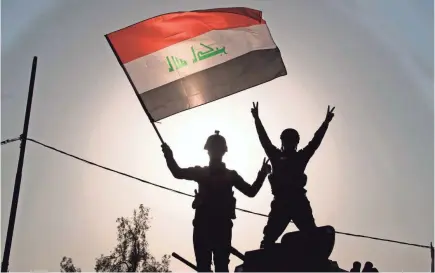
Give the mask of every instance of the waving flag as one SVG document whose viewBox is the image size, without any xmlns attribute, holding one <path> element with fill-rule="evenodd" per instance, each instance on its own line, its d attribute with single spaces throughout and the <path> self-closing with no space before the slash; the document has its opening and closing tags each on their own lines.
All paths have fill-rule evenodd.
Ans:
<svg viewBox="0 0 435 273">
<path fill-rule="evenodd" d="M 239 92 L 266 82 L 287 74 L 279 49 L 275 44 L 260 11 L 247 8 L 221 8 L 215 9 L 173 13 L 161 15 L 138 23 L 106 35 L 108 41 L 135 90 L 142 105 L 155 122 L 172 115 Z"/>
</svg>

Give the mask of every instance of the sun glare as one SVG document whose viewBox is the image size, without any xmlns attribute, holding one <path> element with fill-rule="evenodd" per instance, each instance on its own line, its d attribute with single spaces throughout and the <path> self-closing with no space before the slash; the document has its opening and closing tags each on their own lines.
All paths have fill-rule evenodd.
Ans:
<svg viewBox="0 0 435 273">
<path fill-rule="evenodd" d="M 208 155 L 204 148 L 205 143 L 208 137 L 218 130 L 222 136 L 226 138 L 228 149 L 228 153 L 223 157 L 228 166 L 237 167 L 242 167 L 244 161 L 247 169 L 248 165 L 245 157 L 249 157 L 248 150 L 249 143 L 247 143 L 244 136 L 245 127 L 247 125 L 229 121 L 237 119 L 231 111 L 219 111 L 220 115 L 212 114 L 217 111 L 208 105 L 190 110 L 189 113 L 181 113 L 178 118 L 174 116 L 173 119 L 179 119 L 181 122 L 171 121 L 175 123 L 165 125 L 165 134 L 177 135 L 172 140 L 171 146 L 178 162 L 183 167 L 199 165 L 203 166 L 208 165 Z M 244 156 L 243 161 L 240 155 L 241 153 Z M 261 163 L 259 158 L 259 164 Z"/>
</svg>

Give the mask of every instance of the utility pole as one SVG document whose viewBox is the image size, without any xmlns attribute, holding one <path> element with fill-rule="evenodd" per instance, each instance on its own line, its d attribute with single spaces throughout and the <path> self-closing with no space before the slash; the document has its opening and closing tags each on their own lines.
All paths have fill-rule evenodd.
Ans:
<svg viewBox="0 0 435 273">
<path fill-rule="evenodd" d="M 16 215 L 20 190 L 22 174 L 26 145 L 32 101 L 33 93 L 36 72 L 37 60 L 36 55 L 33 59 L 30 82 L 24 123 L 23 132 L 20 138 L 21 141 L 20 146 L 20 151 L 14 187 L 12 200 L 9 220 L 4 251 L 3 258 L 1 266 L 1 272 L 8 272 L 9 260 L 16 217 Z"/>
<path fill-rule="evenodd" d="M 434 247 L 431 241 L 430 245 L 431 257 L 431 272 L 435 272 L 434 269 Z"/>
</svg>

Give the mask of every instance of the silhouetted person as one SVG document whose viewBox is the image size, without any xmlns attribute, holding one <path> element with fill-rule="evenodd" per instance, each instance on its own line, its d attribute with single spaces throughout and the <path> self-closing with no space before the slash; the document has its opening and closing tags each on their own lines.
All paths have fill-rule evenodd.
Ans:
<svg viewBox="0 0 435 273">
<path fill-rule="evenodd" d="M 227 169 L 222 159 L 227 150 L 226 139 L 217 133 L 208 138 L 204 147 L 208 152 L 210 159 L 209 166 L 205 167 L 200 167 L 180 168 L 174 158 L 171 150 L 167 144 L 162 144 L 162 149 L 165 156 L 168 167 L 175 178 L 181 179 L 197 181 L 199 190 L 196 194 L 192 207 L 196 209 L 193 224 L 194 226 L 193 237 L 194 248 L 198 270 L 200 272 L 211 272 L 212 253 L 216 272 L 228 272 L 229 257 L 231 249 L 232 229 L 233 224 L 231 219 L 235 219 L 235 215 L 236 201 L 233 195 L 233 186 L 248 197 L 254 197 L 258 192 L 271 168 L 268 164 L 268 160 L 264 159 L 262 167 L 258 174 L 257 178 L 252 185 L 248 184 L 236 171 Z"/>
<path fill-rule="evenodd" d="M 379 272 L 373 265 L 373 263 L 369 261 L 367 261 L 364 266 L 361 272 Z"/>
<path fill-rule="evenodd" d="M 352 272 L 379 272 L 378 269 L 374 267 L 372 262 L 369 261 L 365 263 L 361 271 L 361 263 L 357 261 L 355 261 L 351 270 L 349 271 Z"/>
<path fill-rule="evenodd" d="M 272 167 L 272 173 L 269 178 L 274 199 L 271 204 L 271 211 L 268 217 L 268 222 L 263 231 L 264 237 L 261 246 L 263 248 L 272 245 L 284 231 L 291 220 L 292 220 L 299 230 L 303 231 L 311 229 L 316 227 L 310 204 L 306 196 L 305 186 L 307 181 L 307 177 L 304 172 L 309 161 L 321 143 L 330 122 L 334 116 L 333 111 L 335 107 L 331 109 L 328 107 L 326 118 L 311 140 L 306 147 L 298 151 L 297 148 L 300 138 L 298 132 L 294 129 L 285 129 L 280 136 L 282 142 L 281 149 L 276 148 L 270 140 L 263 126 L 258 113 L 258 104 L 253 103 L 253 107 L 251 111 L 254 118 L 257 131 L 261 144 L 270 160 Z"/>
<path fill-rule="evenodd" d="M 356 260 L 353 264 L 353 266 L 351 270 L 349 271 L 352 272 L 360 272 L 361 270 L 361 263 L 357 261 Z"/>
</svg>

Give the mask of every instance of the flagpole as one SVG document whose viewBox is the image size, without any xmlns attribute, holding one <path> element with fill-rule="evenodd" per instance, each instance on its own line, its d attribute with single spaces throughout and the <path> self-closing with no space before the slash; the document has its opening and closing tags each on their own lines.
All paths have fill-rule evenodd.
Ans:
<svg viewBox="0 0 435 273">
<path fill-rule="evenodd" d="M 116 57 L 119 64 L 122 68 L 130 83 L 136 95 L 144 110 L 148 117 L 148 118 L 161 142 L 163 144 L 164 142 L 160 133 L 158 129 L 155 124 L 154 120 L 150 114 L 144 103 L 140 98 L 139 92 L 137 91 L 136 87 L 133 82 L 125 67 L 120 59 L 120 58 L 114 48 L 113 45 L 107 35 L 105 35 L 105 37 L 111 48 Z"/>
<path fill-rule="evenodd" d="M 173 251 L 172 256 L 185 264 L 191 268 L 196 271 L 198 271 L 198 270 L 197 266 L 196 266 L 179 255 Z"/>
<path fill-rule="evenodd" d="M 14 187 L 9 220 L 6 238 L 5 246 L 1 268 L 1 272 L 7 272 L 8 270 L 10 253 L 15 223 L 17 209 L 19 197 L 21 182 L 23 165 L 27 139 L 30 116 L 33 94 L 36 71 L 37 63 L 37 58 L 35 55 L 33 58 L 31 74 L 27 103 L 25 114 L 25 118 L 24 123 L 23 132 L 20 138 L 20 151 L 19 158 Z"/>
<path fill-rule="evenodd" d="M 233 247 L 231 245 L 231 254 L 232 254 L 237 257 L 241 260 L 244 261 L 245 257 L 242 253 Z"/>
</svg>

